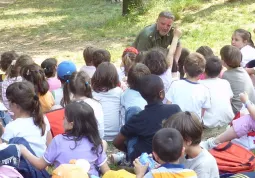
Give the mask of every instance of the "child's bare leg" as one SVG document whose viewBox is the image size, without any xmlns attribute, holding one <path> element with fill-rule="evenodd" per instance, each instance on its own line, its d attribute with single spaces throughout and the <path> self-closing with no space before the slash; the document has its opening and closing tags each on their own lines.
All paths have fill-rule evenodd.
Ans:
<svg viewBox="0 0 255 178">
<path fill-rule="evenodd" d="M 232 139 L 238 138 L 237 134 L 236 133 L 233 128 L 234 127 L 231 127 L 229 128 L 224 132 L 215 138 L 214 142 L 216 145 L 224 142 L 234 140 Z"/>
</svg>

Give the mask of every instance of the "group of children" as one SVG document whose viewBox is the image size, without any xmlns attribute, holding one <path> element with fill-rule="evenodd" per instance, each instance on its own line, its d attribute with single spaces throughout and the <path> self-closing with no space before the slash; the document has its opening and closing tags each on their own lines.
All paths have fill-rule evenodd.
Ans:
<svg viewBox="0 0 255 178">
<path fill-rule="evenodd" d="M 0 88 L 2 101 L 8 111 L 1 111 L 2 123 L 0 130 L 2 141 L 11 144 L 13 138 L 22 137 L 33 150 L 34 154 L 25 146 L 21 144 L 17 147 L 18 152 L 36 168 L 41 170 L 50 165 L 57 166 L 68 163 L 73 159 L 86 159 L 90 164 L 89 174 L 97 176 L 102 175 L 107 178 L 121 173 L 127 177 L 165 177 L 169 175 L 190 178 L 219 178 L 219 172 L 215 158 L 207 150 L 223 142 L 237 138 L 254 129 L 255 109 L 251 103 L 255 103 L 255 93 L 252 78 L 255 73 L 250 63 L 255 59 L 255 49 L 249 32 L 240 28 L 234 32 L 232 38 L 232 45 L 226 45 L 220 51 L 220 60 L 207 45 L 198 48 L 197 52 L 191 53 L 186 49 L 182 49 L 182 55 L 178 61 L 174 61 L 174 55 L 181 32 L 175 28 L 172 43 L 168 50 L 156 48 L 146 52 L 139 52 L 133 47 L 129 47 L 124 50 L 120 68 L 116 68 L 111 62 L 111 54 L 106 50 L 91 46 L 85 48 L 83 55 L 86 64 L 78 71 L 74 63 L 70 61 L 64 61 L 58 64 L 57 60 L 53 58 L 48 58 L 39 66 L 27 55 L 20 56 L 13 51 L 6 52 L 1 55 L 0 66 L 5 75 Z M 59 108 L 65 108 L 63 122 L 59 127 L 64 127 L 65 132 L 52 138 L 51 129 L 48 119 L 44 114 Z M 106 141 L 113 141 L 113 145 L 122 152 L 110 155 L 112 163 L 134 166 L 136 175 L 125 172 L 111 171 L 108 166 L 106 153 L 107 147 Z M 226 127 L 236 115 L 246 107 L 250 113 L 233 122 L 233 126 L 217 137 L 201 143 L 203 132 L 209 128 Z M 144 152 L 151 153 L 154 159 L 159 165 L 147 173 L 148 165 L 142 165 L 139 160 L 139 156 Z M 8 148 L 7 144 L 1 143 L 0 151 Z M 12 152 L 7 154 L 12 158 Z"/>
</svg>

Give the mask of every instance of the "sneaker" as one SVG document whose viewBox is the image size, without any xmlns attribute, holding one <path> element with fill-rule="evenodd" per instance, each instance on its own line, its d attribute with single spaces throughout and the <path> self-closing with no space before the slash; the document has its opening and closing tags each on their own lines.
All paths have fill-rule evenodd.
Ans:
<svg viewBox="0 0 255 178">
<path fill-rule="evenodd" d="M 202 147 L 207 150 L 209 150 L 217 146 L 217 144 L 215 144 L 214 140 L 216 139 L 213 137 L 211 138 L 210 138 L 206 140 L 201 142 L 200 145 Z"/>
<path fill-rule="evenodd" d="M 110 162 L 113 164 L 115 164 L 121 166 L 128 166 L 129 168 L 130 164 L 131 163 L 126 160 L 126 156 L 125 153 L 121 152 L 119 152 L 115 154 L 111 154 L 110 158 Z"/>
</svg>

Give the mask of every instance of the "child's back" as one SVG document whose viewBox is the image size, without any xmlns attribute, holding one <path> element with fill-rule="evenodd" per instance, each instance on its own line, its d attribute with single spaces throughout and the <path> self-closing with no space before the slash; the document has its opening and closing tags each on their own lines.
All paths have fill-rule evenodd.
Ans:
<svg viewBox="0 0 255 178">
<path fill-rule="evenodd" d="M 133 160 L 139 156 L 144 152 L 151 153 L 152 151 L 152 139 L 154 135 L 161 127 L 163 120 L 180 111 L 179 105 L 171 105 L 163 104 L 162 101 L 164 97 L 164 92 L 163 90 L 164 86 L 162 80 L 156 75 L 145 75 L 141 80 L 140 83 L 141 88 L 139 90 L 142 96 L 148 103 L 145 107 L 145 109 L 141 111 L 137 114 L 132 116 L 125 124 L 121 129 L 120 132 L 123 136 L 129 139 L 133 137 L 138 137 L 137 141 L 134 146 L 133 152 L 129 155 L 131 160 Z"/>
<path fill-rule="evenodd" d="M 121 98 L 121 105 L 124 106 L 126 112 L 128 108 L 133 107 L 139 107 L 140 109 L 144 109 L 145 105 L 147 105 L 147 103 L 141 95 L 138 90 L 140 78 L 146 75 L 150 75 L 150 71 L 146 65 L 139 63 L 134 65 L 130 68 L 130 69 L 128 73 L 128 77 L 127 81 L 129 85 L 130 88 L 125 90 L 122 95 Z"/>
<path fill-rule="evenodd" d="M 94 99 L 95 99 L 101 103 L 103 109 L 104 117 L 104 131 L 105 135 L 104 139 L 108 141 L 112 141 L 118 133 L 122 123 L 120 115 L 120 108 L 121 110 L 120 100 L 122 92 L 122 88 L 118 87 L 119 82 L 118 75 L 116 69 L 114 65 L 108 62 L 103 62 L 98 66 L 96 71 L 91 80 L 93 92 L 92 94 Z"/>
<path fill-rule="evenodd" d="M 210 101 L 210 94 L 208 89 L 204 85 L 197 82 L 192 82 L 186 79 L 182 79 L 184 80 L 174 81 L 172 84 L 169 91 L 166 95 L 166 98 L 174 104 L 178 104 L 183 111 L 191 111 L 197 113 L 201 118 L 202 113 L 201 112 L 202 108 L 210 108 L 211 104 Z"/>
<path fill-rule="evenodd" d="M 230 100 L 233 96 L 233 93 L 230 86 L 229 82 L 223 79 L 217 78 L 210 78 L 212 79 L 207 79 L 199 81 L 199 82 L 203 84 L 209 89 L 211 100 L 211 107 L 205 111 L 203 119 L 203 122 L 205 126 L 211 128 L 219 126 L 223 126 L 229 124 L 234 117 L 234 114 L 232 110 Z"/>
<path fill-rule="evenodd" d="M 199 81 L 199 83 L 201 83 L 205 85 L 209 90 L 211 98 L 211 108 L 207 109 L 204 114 L 203 121 L 203 122 L 205 126 L 210 128 L 227 125 L 234 118 L 234 114 L 232 110 L 230 101 L 233 96 L 233 93 L 230 86 L 229 82 L 223 79 L 218 78 L 219 75 L 222 69 L 222 64 L 219 58 L 217 57 L 211 57 L 207 59 L 205 71 L 206 79 L 204 80 Z"/>
<path fill-rule="evenodd" d="M 255 95 L 253 85 L 251 80 L 248 74 L 245 70 L 244 68 L 240 67 L 239 68 L 242 57 L 240 50 L 234 46 L 226 45 L 221 49 L 220 54 L 225 66 L 226 66 L 228 70 L 224 72 L 223 76 L 222 78 L 227 80 L 229 82 L 234 95 L 231 101 L 231 103 L 234 114 L 236 114 L 241 110 L 242 106 L 242 104 L 239 98 L 239 94 L 243 92 L 246 92 L 253 103 L 255 102 Z"/>
<path fill-rule="evenodd" d="M 184 64 L 184 68 L 187 75 L 187 78 L 182 80 L 176 81 L 173 82 L 168 92 L 167 91 L 166 97 L 168 101 L 174 104 L 178 104 L 183 111 L 191 111 L 197 113 L 201 118 L 203 114 L 201 109 L 206 109 L 211 107 L 210 98 L 210 94 L 208 88 L 207 88 L 203 85 L 198 83 L 199 75 L 204 72 L 205 68 L 205 60 L 203 56 L 201 54 L 197 53 L 191 53 L 185 60 Z"/>
<path fill-rule="evenodd" d="M 61 134 L 54 137 L 50 146 L 44 154 L 44 160 L 50 164 L 54 163 L 54 167 L 58 167 L 61 164 L 66 164 L 70 162 L 70 160 L 75 159 L 83 159 L 87 160 L 90 164 L 91 168 L 89 173 L 93 175 L 98 175 L 98 172 L 95 165 L 99 165 L 103 164 L 106 160 L 107 158 L 106 153 L 101 151 L 103 150 L 98 150 L 99 154 L 95 154 L 91 151 L 94 146 L 91 142 L 87 137 L 83 137 L 76 143 L 67 136 Z"/>
</svg>

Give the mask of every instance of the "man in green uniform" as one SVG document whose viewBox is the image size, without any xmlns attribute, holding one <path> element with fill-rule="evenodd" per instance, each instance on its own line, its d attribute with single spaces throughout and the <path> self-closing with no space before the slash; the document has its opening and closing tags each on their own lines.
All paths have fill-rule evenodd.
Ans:
<svg viewBox="0 0 255 178">
<path fill-rule="evenodd" d="M 174 30 L 172 26 L 174 22 L 174 18 L 175 18 L 173 14 L 167 11 L 162 11 L 159 15 L 157 20 L 156 23 L 146 27 L 142 30 L 136 38 L 135 42 L 133 43 L 133 47 L 134 47 L 140 51 L 147 51 L 152 48 L 155 47 L 161 47 L 166 49 L 171 44 L 173 37 L 173 32 Z M 181 53 L 182 48 L 181 47 L 180 42 L 178 42 L 178 43 L 174 59 L 175 59 L 177 62 L 179 58 Z"/>
</svg>

